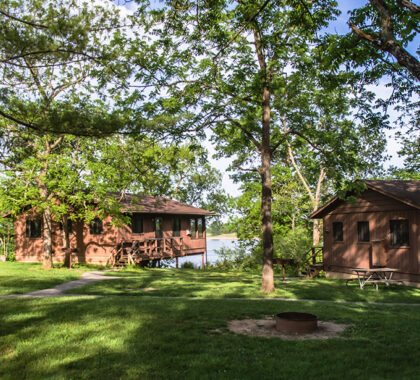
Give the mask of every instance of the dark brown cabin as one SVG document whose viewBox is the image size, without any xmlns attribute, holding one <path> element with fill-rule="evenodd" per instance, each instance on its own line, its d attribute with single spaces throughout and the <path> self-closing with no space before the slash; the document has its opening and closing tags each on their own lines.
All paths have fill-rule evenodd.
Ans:
<svg viewBox="0 0 420 380">
<path fill-rule="evenodd" d="M 348 277 L 352 272 L 351 268 L 361 268 L 390 267 L 399 270 L 394 277 L 409 282 L 420 282 L 420 181 L 398 181 L 364 180 L 367 188 L 363 193 L 358 196 L 355 202 L 344 201 L 336 197 L 310 215 L 311 218 L 323 219 L 323 233 L 324 247 L 323 254 L 324 268 L 328 277 Z"/>
<path fill-rule="evenodd" d="M 159 197 L 126 195 L 119 198 L 123 212 L 130 215 L 131 221 L 130 225 L 116 227 L 111 224 L 111 217 L 107 217 L 103 220 L 96 219 L 88 225 L 81 222 L 69 222 L 70 240 L 69 250 L 63 248 L 63 230 L 60 223 L 53 223 L 53 262 L 63 262 L 67 250 L 72 252 L 72 261 L 99 264 L 113 263 L 123 254 L 130 253 L 130 258 L 137 262 L 201 254 L 206 251 L 206 229 L 205 216 L 213 215 L 212 212 L 169 199 Z M 42 261 L 42 226 L 41 219 L 33 212 L 28 212 L 17 217 L 15 221 L 15 254 L 16 260 L 29 262 Z"/>
</svg>

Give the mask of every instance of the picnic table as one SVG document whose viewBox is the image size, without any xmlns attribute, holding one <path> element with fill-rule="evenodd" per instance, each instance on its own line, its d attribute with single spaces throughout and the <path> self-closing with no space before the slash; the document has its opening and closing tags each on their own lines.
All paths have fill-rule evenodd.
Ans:
<svg viewBox="0 0 420 380">
<path fill-rule="evenodd" d="M 370 283 L 376 286 L 376 290 L 378 290 L 378 283 L 384 283 L 387 287 L 392 283 L 404 283 L 400 280 L 393 280 L 392 277 L 394 273 L 398 271 L 397 269 L 393 268 L 381 267 L 376 268 L 352 268 L 352 270 L 357 276 L 357 278 L 348 279 L 345 284 L 348 285 L 348 282 L 357 279 L 359 283 L 360 288 L 363 289 L 365 285 Z"/>
</svg>

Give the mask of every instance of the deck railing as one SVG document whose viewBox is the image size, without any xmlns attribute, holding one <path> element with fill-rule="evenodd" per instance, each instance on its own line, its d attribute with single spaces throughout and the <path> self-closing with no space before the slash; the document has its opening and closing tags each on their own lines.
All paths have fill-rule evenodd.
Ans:
<svg viewBox="0 0 420 380">
<path fill-rule="evenodd" d="M 172 258 L 181 256 L 185 256 L 185 249 L 183 239 L 182 237 L 165 237 L 161 238 L 148 238 L 128 240 L 124 240 L 117 244 L 110 256 L 107 264 L 114 265 L 124 258 L 130 264 L 146 260 Z"/>
</svg>

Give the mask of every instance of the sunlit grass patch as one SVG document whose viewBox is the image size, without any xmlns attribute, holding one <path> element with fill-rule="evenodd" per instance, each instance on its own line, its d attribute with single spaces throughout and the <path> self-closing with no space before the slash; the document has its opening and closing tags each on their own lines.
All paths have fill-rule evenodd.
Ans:
<svg viewBox="0 0 420 380">
<path fill-rule="evenodd" d="M 241 272 L 227 272 L 207 271 L 188 269 L 152 269 L 132 270 L 106 273 L 110 275 L 116 275 L 124 278 L 107 282 L 97 282 L 70 292 L 80 294 L 121 295 L 125 294 L 176 297 L 223 298 L 277 298 L 372 302 L 397 302 L 420 303 L 420 289 L 398 285 L 387 286 L 381 285 L 378 292 L 373 286 L 366 286 L 362 291 L 356 282 L 347 286 L 345 280 L 328 279 L 324 278 L 306 279 L 293 279 L 283 282 L 280 277 L 276 277 L 275 285 L 276 289 L 274 293 L 267 295 L 260 291 L 261 275 Z M 145 292 L 144 288 L 154 288 L 153 292 Z"/>
</svg>

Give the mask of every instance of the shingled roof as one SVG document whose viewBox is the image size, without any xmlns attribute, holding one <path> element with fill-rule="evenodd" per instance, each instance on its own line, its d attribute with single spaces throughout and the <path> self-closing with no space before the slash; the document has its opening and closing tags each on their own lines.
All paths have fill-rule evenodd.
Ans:
<svg viewBox="0 0 420 380">
<path fill-rule="evenodd" d="M 420 181 L 383 180 L 359 180 L 366 184 L 367 188 L 377 192 L 385 196 L 392 198 L 417 209 L 420 209 Z M 312 218 L 322 218 L 330 209 L 334 208 L 335 204 L 340 201 L 340 198 L 336 196 L 324 205 L 312 213 L 309 217 Z"/>
<path fill-rule="evenodd" d="M 122 211 L 126 212 L 130 211 L 138 213 L 153 214 L 171 214 L 194 215 L 214 215 L 213 212 L 192 206 L 167 198 L 142 195 L 124 194 L 115 194 L 118 198 L 118 200 L 122 206 Z"/>
</svg>

